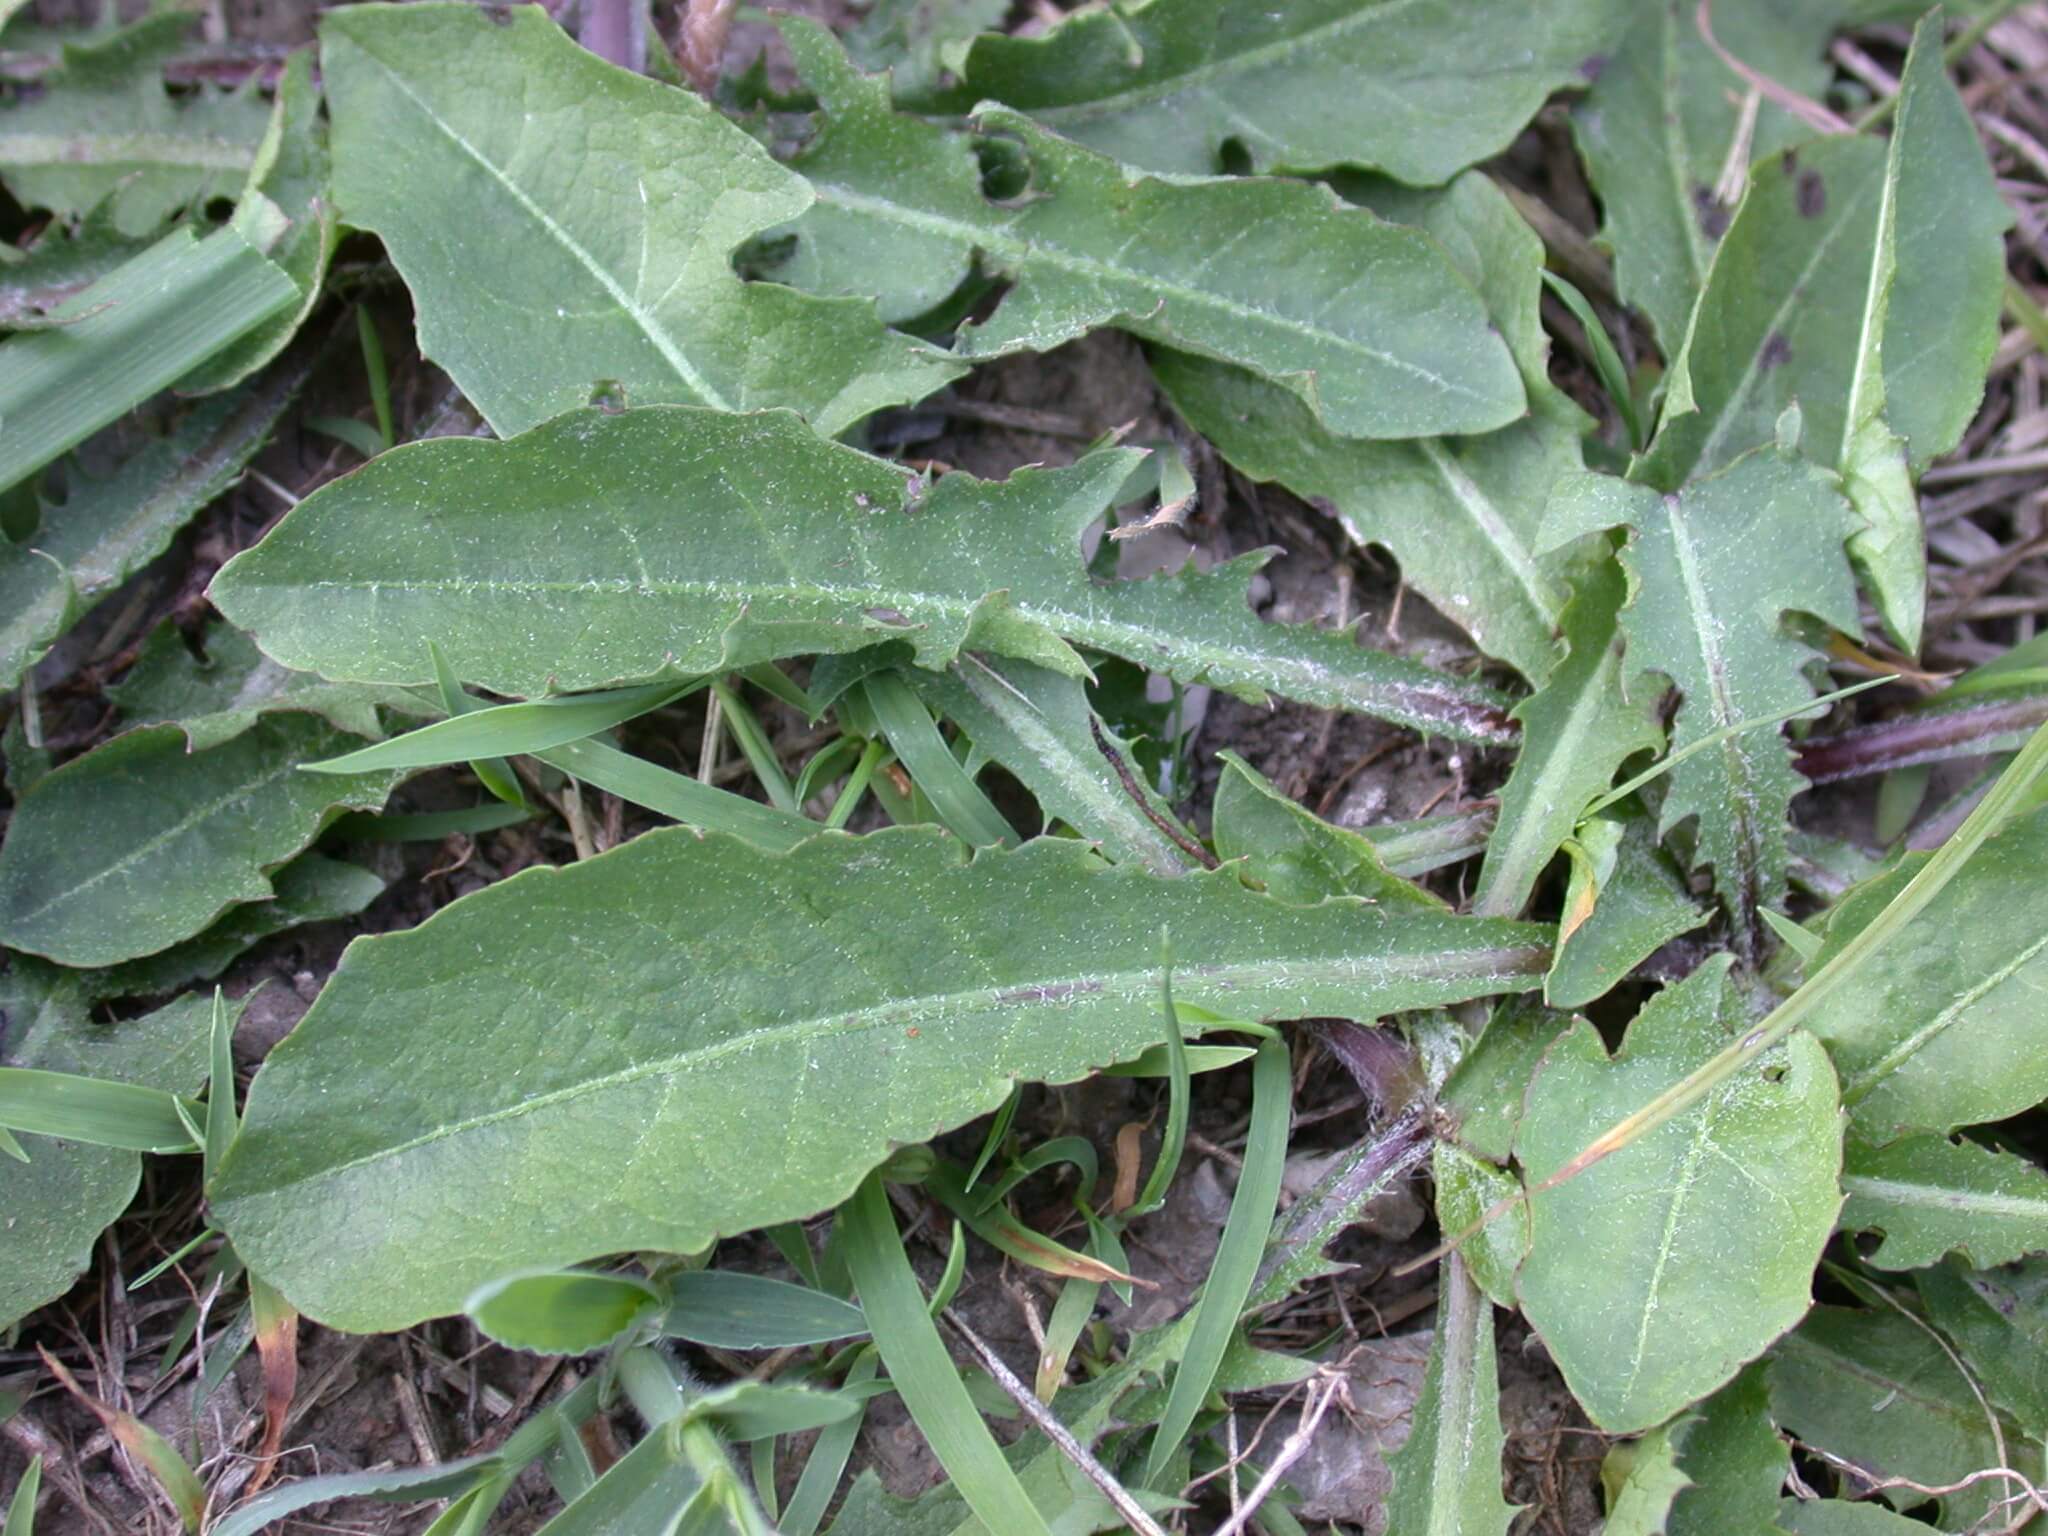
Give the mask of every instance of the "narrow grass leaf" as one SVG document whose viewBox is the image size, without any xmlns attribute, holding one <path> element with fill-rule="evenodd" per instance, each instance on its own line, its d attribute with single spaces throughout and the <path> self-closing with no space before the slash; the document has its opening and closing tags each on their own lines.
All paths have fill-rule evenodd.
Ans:
<svg viewBox="0 0 2048 1536">
<path fill-rule="evenodd" d="M 7 427 L 0 439 L 0 490 L 13 485 L 181 377 L 207 358 L 298 299 L 300 290 L 241 230 L 230 225 L 202 238 L 182 228 L 68 301 L 56 314 L 77 317 L 73 323 L 0 342 L 0 415 Z"/>
<path fill-rule="evenodd" d="M 1278 1037 L 1263 1041 L 1253 1063 L 1251 1122 L 1238 1180 L 1217 1252 L 1193 1314 L 1192 1330 L 1155 1431 L 1140 1481 L 1153 1488 L 1179 1451 L 1207 1397 L 1251 1291 L 1273 1223 L 1284 1170 L 1292 1109 L 1292 1083 L 1287 1045 Z"/>
<path fill-rule="evenodd" d="M 903 1249 L 881 1178 L 870 1175 L 840 1211 L 846 1257 L 891 1380 L 953 1485 L 993 1536 L 1049 1536 L 1049 1530 L 983 1423 L 928 1312 Z"/>
<path fill-rule="evenodd" d="M 4 1525 L 0 1527 L 0 1536 L 33 1536 L 37 1501 L 39 1496 L 43 1457 L 39 1454 L 32 1457 L 9 1503 Z"/>
<path fill-rule="evenodd" d="M 187 1153 L 199 1150 L 175 1104 L 176 1095 L 143 1086 L 37 1069 L 0 1068 L 0 1124 L 13 1131 L 138 1152 Z"/>
<path fill-rule="evenodd" d="M 591 738 L 533 754 L 540 760 L 597 789 L 607 791 L 628 802 L 708 832 L 725 833 L 767 850 L 784 851 L 822 831 L 821 824 L 669 770 Z"/>
<path fill-rule="evenodd" d="M 959 762 L 918 695 L 901 676 L 892 671 L 874 674 L 862 681 L 864 695 L 893 751 L 918 788 L 929 798 L 940 822 L 972 846 L 1017 846 L 1018 835 Z"/>
<path fill-rule="evenodd" d="M 348 774 L 424 768 L 471 760 L 535 754 L 602 732 L 672 702 L 705 685 L 698 679 L 519 702 L 476 709 L 338 757 L 302 765 L 307 772 Z"/>
<path fill-rule="evenodd" d="M 85 1392 L 60 1362 L 39 1346 L 39 1353 L 45 1366 L 61 1385 L 99 1420 L 103 1428 L 121 1448 L 148 1472 L 190 1536 L 200 1536 L 207 1502 L 206 1489 L 177 1450 L 158 1433 L 133 1415 L 109 1407 Z"/>
</svg>

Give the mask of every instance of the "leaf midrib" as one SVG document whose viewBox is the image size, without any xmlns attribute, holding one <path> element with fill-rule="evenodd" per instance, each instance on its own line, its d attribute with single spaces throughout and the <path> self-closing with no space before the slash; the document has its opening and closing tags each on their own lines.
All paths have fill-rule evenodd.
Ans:
<svg viewBox="0 0 2048 1536">
<path fill-rule="evenodd" d="M 812 180 L 819 204 L 898 223 L 920 232 L 984 250 L 1027 273 L 1032 266 L 1051 267 L 1096 285 L 1137 285 L 1162 295 L 1162 300 L 1173 299 L 1193 308 L 1214 310 L 1246 326 L 1268 327 L 1365 358 L 1438 390 L 1484 405 L 1492 402 L 1479 391 L 1435 373 L 1417 363 L 1341 333 L 1247 304 L 1215 291 L 1176 285 L 1180 282 L 1045 245 L 998 223 L 980 223 L 919 209 L 834 182 Z M 1141 322 L 1149 317 L 1119 306 L 1111 322 Z M 1201 345 L 1196 339 L 1175 331 L 1174 339 L 1185 348 Z M 1285 378 L 1314 377 L 1313 368 L 1291 371 Z"/>
<path fill-rule="evenodd" d="M 1009 610 L 1060 634 L 1117 654 L 1139 652 L 1175 674 L 1225 667 L 1246 681 L 1287 678 L 1334 688 L 1350 698 L 1436 700 L 1465 709 L 1482 702 L 1436 679 L 1375 679 L 1354 671 L 1340 671 L 1304 657 L 1290 657 L 1098 616 L 1091 612 L 1012 600 Z M 853 609 L 890 605 L 908 612 L 922 610 L 957 621 L 972 622 L 987 600 L 894 588 L 843 588 L 815 582 L 794 582 L 777 586 L 669 578 L 650 583 L 619 577 L 570 581 L 490 579 L 323 580 L 293 586 L 295 593 L 327 591 L 469 593 L 484 591 L 521 595 L 576 592 L 630 597 L 695 597 L 759 603 L 762 599 L 828 599 Z M 1269 626 L 1284 640 L 1291 634 L 1287 626 Z M 1381 655 L 1359 647 L 1360 656 Z"/>
<path fill-rule="evenodd" d="M 1985 1192 L 1954 1186 L 1877 1176 L 1844 1173 L 1841 1182 L 1845 1191 L 1898 1207 L 1934 1210 L 1954 1215 L 1980 1213 L 2048 1222 L 2048 1199 L 2036 1199 L 1999 1192 Z"/>
<path fill-rule="evenodd" d="M 1054 997 L 1084 995 L 1092 1001 L 1139 1001 L 1157 998 L 1158 968 L 1154 962 L 1128 971 L 1094 971 L 1062 977 L 1018 979 L 938 993 L 896 996 L 864 1007 L 848 1008 L 753 1029 L 696 1049 L 650 1059 L 485 1112 L 471 1115 L 402 1141 L 268 1185 L 238 1192 L 240 1198 L 268 1195 L 393 1159 L 423 1147 L 652 1077 L 684 1075 L 726 1056 L 836 1035 L 887 1029 L 899 1033 L 904 1025 L 1018 1006 L 1032 993 Z M 1242 962 L 1179 967 L 1178 974 L 1207 980 L 1220 993 L 1278 972 L 1319 981 L 1421 980 L 1462 975 L 1499 980 L 1538 976 L 1550 957 L 1541 945 L 1515 948 L 1432 949 L 1420 954 L 1296 958 L 1268 953 Z M 1454 966 L 1440 963 L 1448 957 L 1462 963 Z"/>
<path fill-rule="evenodd" d="M 703 403 L 724 411 L 734 410 L 733 404 L 698 371 L 659 318 L 639 305 L 609 271 L 496 163 L 443 117 L 397 70 L 359 41 L 349 39 L 358 52 L 381 72 L 449 142 L 476 164 L 573 259 L 582 267 L 644 335 L 677 376 Z"/>
<path fill-rule="evenodd" d="M 2010 980 L 2048 948 L 2048 932 L 2008 958 L 2006 962 L 1951 998 L 1950 1002 L 1923 1025 L 1863 1069 L 1845 1078 L 1841 1094 L 1844 1106 L 1858 1104 L 1963 1017 L 1970 1008 Z"/>
<path fill-rule="evenodd" d="M 1080 122 L 1115 116 L 1134 107 L 1150 105 L 1186 92 L 1205 89 L 1215 82 L 1238 73 L 1253 74 L 1295 54 L 1325 47 L 1352 30 L 1382 23 L 1415 6 L 1421 0 L 1389 0 L 1384 4 L 1361 9 L 1301 32 L 1178 73 L 1083 102 L 1030 109 L 1030 116 L 1045 123 Z"/>
<path fill-rule="evenodd" d="M 229 139 L 147 132 L 122 133 L 84 131 L 73 133 L 45 133 L 23 132 L 0 134 L 0 161 L 21 168 L 78 170 L 85 171 L 134 166 L 145 169 L 246 171 L 254 161 L 255 148 Z"/>
<path fill-rule="evenodd" d="M 136 845 L 127 854 L 28 912 L 7 916 L 7 925 L 16 931 L 63 903 L 69 902 L 106 880 L 125 872 L 160 851 L 164 846 L 188 834 L 195 827 L 243 803 L 281 779 L 291 776 L 297 770 L 297 761 L 287 760 L 276 768 L 252 780 L 246 780 L 224 795 L 203 803 L 154 836 Z"/>
</svg>

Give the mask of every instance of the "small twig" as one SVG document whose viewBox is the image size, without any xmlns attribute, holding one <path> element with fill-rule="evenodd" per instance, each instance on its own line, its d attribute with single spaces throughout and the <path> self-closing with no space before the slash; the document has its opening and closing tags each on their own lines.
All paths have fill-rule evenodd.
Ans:
<svg viewBox="0 0 2048 1536">
<path fill-rule="evenodd" d="M 1162 1527 L 1142 1508 L 1126 1488 L 1009 1369 L 1002 1359 L 949 1307 L 943 1316 L 1005 1393 L 1062 1454 L 1098 1488 L 1130 1529 L 1142 1536 L 1167 1536 Z"/>
<path fill-rule="evenodd" d="M 1205 868 L 1213 870 L 1219 867 L 1217 858 L 1174 822 L 1162 816 L 1154 807 L 1121 754 L 1110 741 L 1096 716 L 1090 711 L 1090 728 L 1097 749 L 1111 765 L 1124 789 L 1143 815 L 1178 847 Z"/>
<path fill-rule="evenodd" d="M 1826 107 L 1753 68 L 1725 48 L 1713 34 L 1711 18 L 1712 0 L 1699 0 L 1696 12 L 1696 27 L 1702 39 L 1723 63 L 1747 84 L 1809 127 L 1823 134 L 1845 134 L 1854 131 L 1850 123 Z"/>
<path fill-rule="evenodd" d="M 1344 1384 L 1342 1376 L 1331 1373 L 1313 1393 L 1295 1430 L 1282 1445 L 1271 1464 L 1265 1471 L 1240 1510 L 1218 1529 L 1215 1536 L 1239 1536 L 1287 1471 L 1308 1449 L 1322 1418 Z"/>
</svg>

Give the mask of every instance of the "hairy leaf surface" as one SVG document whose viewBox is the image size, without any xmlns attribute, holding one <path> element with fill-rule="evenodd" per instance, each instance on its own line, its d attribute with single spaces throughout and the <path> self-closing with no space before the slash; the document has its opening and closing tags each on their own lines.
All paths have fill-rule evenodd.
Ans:
<svg viewBox="0 0 2048 1536">
<path fill-rule="evenodd" d="M 1532 1246 L 1517 1279 L 1522 1306 L 1593 1422 L 1615 1433 L 1653 1426 L 1725 1382 L 1807 1312 L 1812 1274 L 1840 1206 L 1841 1133 L 1833 1073 L 1819 1044 L 1803 1032 L 1644 1137 L 1550 1190 L 1540 1184 L 1579 1152 L 1591 1134 L 1645 1104 L 1723 1049 L 1750 1020 L 1723 956 L 1661 993 L 1638 1015 L 1612 1061 L 1593 1027 L 1581 1022 L 1552 1045 L 1530 1088 L 1515 1147 L 1531 1192 Z"/>
<path fill-rule="evenodd" d="M 124 1211 L 140 1183 L 140 1153 L 23 1133 L 19 1141 L 30 1161 L 0 1157 L 0 1205 L 8 1214 L 0 1223 L 0 1328 L 64 1293 L 89 1265 L 98 1235 Z M 187 996 L 143 1018 L 106 1026 L 91 1018 L 89 993 L 79 979 L 47 967 L 16 964 L 0 980 L 0 1065 L 82 1074 L 177 1092 L 191 1091 L 205 1078 L 212 998 Z"/>
<path fill-rule="evenodd" d="M 992 98 L 1025 110 L 1062 134 L 1132 165 L 1201 176 L 1223 170 L 1226 151 L 1246 157 L 1254 170 L 1374 167 L 1409 183 L 1435 184 L 1505 147 L 1551 91 L 1592 78 L 1627 14 L 1626 0 L 1566 0 L 1533 8 L 1522 0 L 1303 0 L 1280 7 L 1251 0 L 1169 0 L 1126 12 L 1083 12 L 1034 39 L 982 36 L 967 54 L 962 85 L 949 99 L 961 108 Z"/>
<path fill-rule="evenodd" d="M 264 441 L 303 378 L 303 370 L 284 363 L 241 392 L 202 403 L 164 438 L 149 440 L 104 478 L 73 471 L 64 501 L 42 505 L 38 526 L 17 544 L 0 537 L 0 687 L 11 688 L 57 638 L 118 585 L 164 551 L 179 528 L 231 484 Z"/>
<path fill-rule="evenodd" d="M 959 330 L 955 353 L 973 359 L 1051 348 L 1102 325 L 1255 370 L 1298 396 L 1330 430 L 1352 436 L 1405 437 L 1501 427 L 1525 412 L 1525 387 L 1479 296 L 1429 239 L 1346 205 L 1326 188 L 1277 179 L 1176 180 L 1139 175 L 1000 107 L 981 110 L 976 125 L 1014 143 L 1030 166 L 1026 195 L 999 202 L 988 197 L 971 138 L 892 110 L 886 81 L 855 72 L 836 41 L 814 22 L 789 18 L 783 31 L 825 114 L 793 163 L 814 187 L 818 203 L 795 228 L 799 249 L 785 271 L 808 288 L 879 296 L 885 317 L 914 316 L 950 292 L 979 262 L 1012 284 L 992 314 Z"/>
<path fill-rule="evenodd" d="M 776 857 L 728 837 L 664 829 L 571 868 L 531 870 L 455 903 L 415 930 L 355 945 L 310 1014 L 263 1067 L 212 1203 L 242 1254 L 308 1312 L 339 1327 L 389 1328 L 458 1308 L 475 1283 L 511 1267 L 562 1264 L 625 1248 L 690 1252 L 721 1236 L 830 1207 L 896 1143 L 923 1140 L 997 1106 L 1017 1079 L 1064 1081 L 1146 1049 L 1158 1037 L 1159 928 L 1172 930 L 1176 996 L 1241 1017 L 1361 1017 L 1531 986 L 1547 961 L 1546 929 L 1338 903 L 1298 910 L 1246 890 L 1228 872 L 1168 879 L 1103 867 L 1082 844 L 1054 839 L 967 859 L 959 842 L 926 829 L 818 838 Z"/>
<path fill-rule="evenodd" d="M 1547 512 L 1542 542 L 1547 548 L 1595 530 L 1626 526 L 1634 530 L 1621 556 L 1630 576 L 1629 601 L 1622 614 L 1627 667 L 1665 674 L 1684 695 L 1670 741 L 1675 751 L 1725 728 L 1794 707 L 1814 693 L 1802 670 L 1814 653 L 1783 629 L 1783 614 L 1804 611 L 1847 631 L 1857 628 L 1857 608 L 1844 544 L 1857 522 L 1828 474 L 1766 449 L 1673 496 L 1611 477 L 1587 474 L 1562 481 Z M 1730 735 L 1673 768 L 1660 811 L 1660 834 L 1690 816 L 1697 819 L 1697 862 L 1713 867 L 1716 889 L 1737 919 L 1738 944 L 1746 944 L 1757 906 L 1779 902 L 1788 872 L 1787 827 L 1790 799 L 1804 787 L 1779 730 L 1753 729 Z"/>
<path fill-rule="evenodd" d="M 1080 532 L 1103 511 L 1132 466 L 1129 453 L 1099 454 L 1062 470 L 1022 469 L 1000 484 L 949 474 L 928 487 L 895 466 L 823 440 L 786 412 L 745 416 L 666 406 L 622 413 L 572 412 L 506 444 L 451 438 L 405 446 L 316 492 L 212 584 L 216 605 L 282 663 L 332 678 L 402 683 L 428 681 L 427 642 L 438 644 L 463 679 L 517 697 L 602 686 L 663 672 L 715 673 L 792 655 L 855 651 L 894 637 L 909 640 L 919 665 L 943 668 L 965 650 L 989 650 L 1077 676 L 1084 670 L 1068 641 L 1251 697 L 1266 692 L 1378 715 L 1462 739 L 1508 741 L 1513 733 L 1492 691 L 1356 645 L 1347 634 L 1266 624 L 1247 608 L 1246 587 L 1263 554 L 1158 581 L 1094 584 L 1079 559 Z"/>
<path fill-rule="evenodd" d="M 961 370 L 940 352 L 884 329 L 867 301 L 821 299 L 771 284 L 744 284 L 729 264 L 736 245 L 801 213 L 812 199 L 806 184 L 697 96 L 611 66 L 574 44 L 537 6 L 487 13 L 470 4 L 356 5 L 324 18 L 322 64 L 333 116 L 334 191 L 344 220 L 379 234 L 414 295 L 423 352 L 443 365 L 502 437 L 589 401 L 601 382 L 635 404 L 684 401 L 734 409 L 791 406 L 831 435 L 877 408 L 929 394 Z"/>
<path fill-rule="evenodd" d="M 335 809 L 379 809 L 400 775 L 323 776 L 299 773 L 299 765 L 360 744 L 308 714 L 279 713 L 207 752 L 190 752 L 184 732 L 175 725 L 148 726 L 123 733 L 43 778 L 17 802 L 0 855 L 0 943 L 75 967 L 107 966 L 153 953 L 199 933 L 230 906 L 273 898 L 268 873 L 308 846 Z"/>
<path fill-rule="evenodd" d="M 62 67 L 33 99 L 16 99 L 0 110 L 0 178 L 24 208 L 44 208 L 61 215 L 81 215 L 109 198 L 114 224 L 127 237 L 147 235 L 188 204 L 207 197 L 233 194 L 251 165 L 270 113 L 252 86 L 230 95 L 206 87 L 175 100 L 164 88 L 161 67 L 195 25 L 191 13 L 165 10 L 100 39 L 62 46 Z"/>
<path fill-rule="evenodd" d="M 1987 841 L 1923 913 L 1870 957 L 1812 1013 L 1808 1025 L 1826 1044 L 1841 1076 L 1843 1099 L 1861 1135 L 1879 1145 L 1914 1129 L 1940 1132 L 2015 1115 L 2048 1097 L 2048 1054 L 2039 1049 L 2041 1001 L 2048 984 L 2048 915 L 2040 898 L 2041 873 L 2048 865 L 2048 811 L 2035 811 Z M 1915 853 L 1847 897 L 1833 915 L 1816 966 L 1825 964 L 1890 901 L 1930 856 Z"/>
<path fill-rule="evenodd" d="M 1584 413 L 1548 381 L 1548 342 L 1539 319 L 1543 247 L 1491 180 L 1470 172 L 1442 192 L 1419 194 L 1354 178 L 1339 185 L 1386 218 L 1421 229 L 1438 242 L 1481 294 L 1493 322 L 1508 342 L 1531 403 L 1523 420 L 1482 435 L 1376 443 L 1327 431 L 1293 393 L 1238 369 L 1173 351 L 1156 353 L 1153 368 L 1178 410 L 1240 470 L 1258 480 L 1277 480 L 1305 499 L 1325 498 L 1353 540 L 1387 547 L 1400 560 L 1403 578 L 1469 634 L 1480 648 L 1540 684 L 1549 673 L 1564 590 L 1561 558 L 1539 559 L 1532 550 L 1547 496 L 1559 477 L 1580 467 Z"/>
<path fill-rule="evenodd" d="M 1852 1136 L 1846 1150 L 1843 1186 L 1848 1197 L 1840 1222 L 1845 1231 L 1882 1231 L 1884 1240 L 1865 1257 L 1872 1263 L 1888 1269 L 1918 1269 L 1938 1262 L 1948 1252 L 1959 1252 L 1981 1267 L 2007 1263 L 2034 1251 L 2048 1251 L 2048 1175 L 2032 1162 L 1965 1138 L 1955 1141 L 1941 1135 L 1919 1135 L 1876 1148 Z"/>
</svg>

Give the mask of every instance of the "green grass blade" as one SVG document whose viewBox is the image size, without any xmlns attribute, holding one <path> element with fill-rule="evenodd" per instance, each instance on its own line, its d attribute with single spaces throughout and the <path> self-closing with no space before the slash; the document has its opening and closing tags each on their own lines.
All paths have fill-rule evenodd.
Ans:
<svg viewBox="0 0 2048 1536">
<path fill-rule="evenodd" d="M 865 1414 L 864 1400 L 854 1414 L 820 1430 L 779 1526 L 782 1536 L 815 1536 L 855 1445 Z M 846 1387 L 856 1387 L 872 1381 L 879 1371 L 879 1359 L 873 1347 L 867 1347 L 856 1357 L 846 1377 Z"/>
<path fill-rule="evenodd" d="M 384 814 L 364 812 L 346 814 L 333 824 L 326 835 L 338 841 L 372 843 L 423 841 L 436 843 L 452 835 L 475 835 L 535 819 L 533 809 L 522 805 L 499 803 L 443 812 Z"/>
<path fill-rule="evenodd" d="M 204 1171 L 210 1178 L 232 1142 L 238 1127 L 235 1100 L 235 1081 L 231 1046 L 236 1015 L 228 1010 L 221 988 L 216 986 L 210 1030 L 210 1064 L 204 1146 Z"/>
<path fill-rule="evenodd" d="M 0 1068 L 0 1125 L 10 1130 L 141 1152 L 187 1153 L 199 1150 L 178 1111 L 176 1096 L 160 1089 L 66 1073 L 26 1068 Z"/>
<path fill-rule="evenodd" d="M 801 805 L 767 735 L 755 715 L 736 690 L 721 682 L 713 685 L 727 725 L 772 804 L 791 814 L 801 814 Z M 780 673 L 770 663 L 752 670 Z"/>
<path fill-rule="evenodd" d="M 955 758 L 921 699 L 903 678 L 893 671 L 867 677 L 862 685 L 869 704 L 896 755 L 917 786 L 930 798 L 935 812 L 946 827 L 975 846 L 1015 846 L 1019 840 L 1016 832 Z"/>
<path fill-rule="evenodd" d="M 459 678 L 447 661 L 442 649 L 430 639 L 428 647 L 445 712 L 451 718 L 480 712 L 490 706 L 473 698 L 462 688 Z M 470 767 L 488 792 L 507 805 L 524 807 L 525 799 L 515 772 L 510 763 L 501 758 L 471 760 Z"/>
<path fill-rule="evenodd" d="M 931 1318 L 905 1254 L 880 1176 L 870 1176 L 840 1211 L 846 1255 L 879 1350 L 902 1399 L 959 1493 L 993 1536 L 1050 1536 L 1049 1529 L 1010 1467 L 979 1414 Z"/>
<path fill-rule="evenodd" d="M 1627 431 L 1631 450 L 1641 452 L 1647 441 L 1627 372 L 1604 325 L 1590 303 L 1576 287 L 1556 273 L 1545 269 L 1542 274 L 1543 282 L 1579 322 L 1587 338 L 1595 368 Z"/>
<path fill-rule="evenodd" d="M 1021 1103 L 1022 1087 L 1014 1089 L 992 1119 L 981 1149 L 969 1170 L 964 1188 L 972 1190 L 1007 1136 Z"/>
<path fill-rule="evenodd" d="M 585 739 L 532 755 L 595 788 L 608 791 L 627 801 L 707 831 L 723 831 L 771 851 L 784 851 L 822 830 L 821 825 L 658 766 L 597 741 Z"/>
<path fill-rule="evenodd" d="M 1191 1338 L 1174 1377 L 1141 1481 L 1151 1487 L 1182 1445 L 1208 1394 L 1252 1286 L 1271 1229 L 1281 1185 L 1291 1114 L 1291 1076 L 1285 1040 L 1275 1037 L 1262 1042 L 1253 1066 L 1252 1117 L 1241 1171 L 1219 1248 L 1196 1308 Z"/>
<path fill-rule="evenodd" d="M 183 376 L 211 355 L 300 298 L 297 285 L 236 227 L 224 227 L 202 240 L 187 229 L 178 230 L 72 298 L 55 311 L 58 318 L 77 316 L 72 323 L 15 337 L 0 347 L 0 490 L 13 485 Z"/>
<path fill-rule="evenodd" d="M 679 1274 L 670 1279 L 670 1302 L 661 1327 L 666 1335 L 725 1349 L 766 1349 L 817 1344 L 865 1334 L 869 1328 L 860 1308 L 827 1293 L 754 1274 L 708 1270 Z"/>
<path fill-rule="evenodd" d="M 1172 996 L 1170 947 L 1162 934 L 1163 961 L 1161 982 L 1165 1024 L 1164 1044 L 1168 1060 L 1169 1090 L 1168 1119 L 1157 1160 L 1135 1205 L 1126 1215 L 1127 1220 L 1162 1206 L 1183 1154 L 1190 1109 L 1190 1071 L 1188 1054 Z"/>
<path fill-rule="evenodd" d="M 10 1502 L 4 1526 L 0 1528 L 0 1536 L 33 1536 L 36 1503 L 39 1495 L 42 1459 L 39 1455 L 32 1459 Z"/>
<path fill-rule="evenodd" d="M 696 679 L 478 708 L 339 757 L 303 765 L 305 771 L 341 774 L 433 767 L 479 759 L 535 754 L 594 735 L 667 704 L 705 685 Z"/>
<path fill-rule="evenodd" d="M 14 1136 L 3 1128 L 0 1128 L 0 1152 L 18 1162 L 26 1164 L 31 1161 L 29 1155 Z"/>
</svg>

